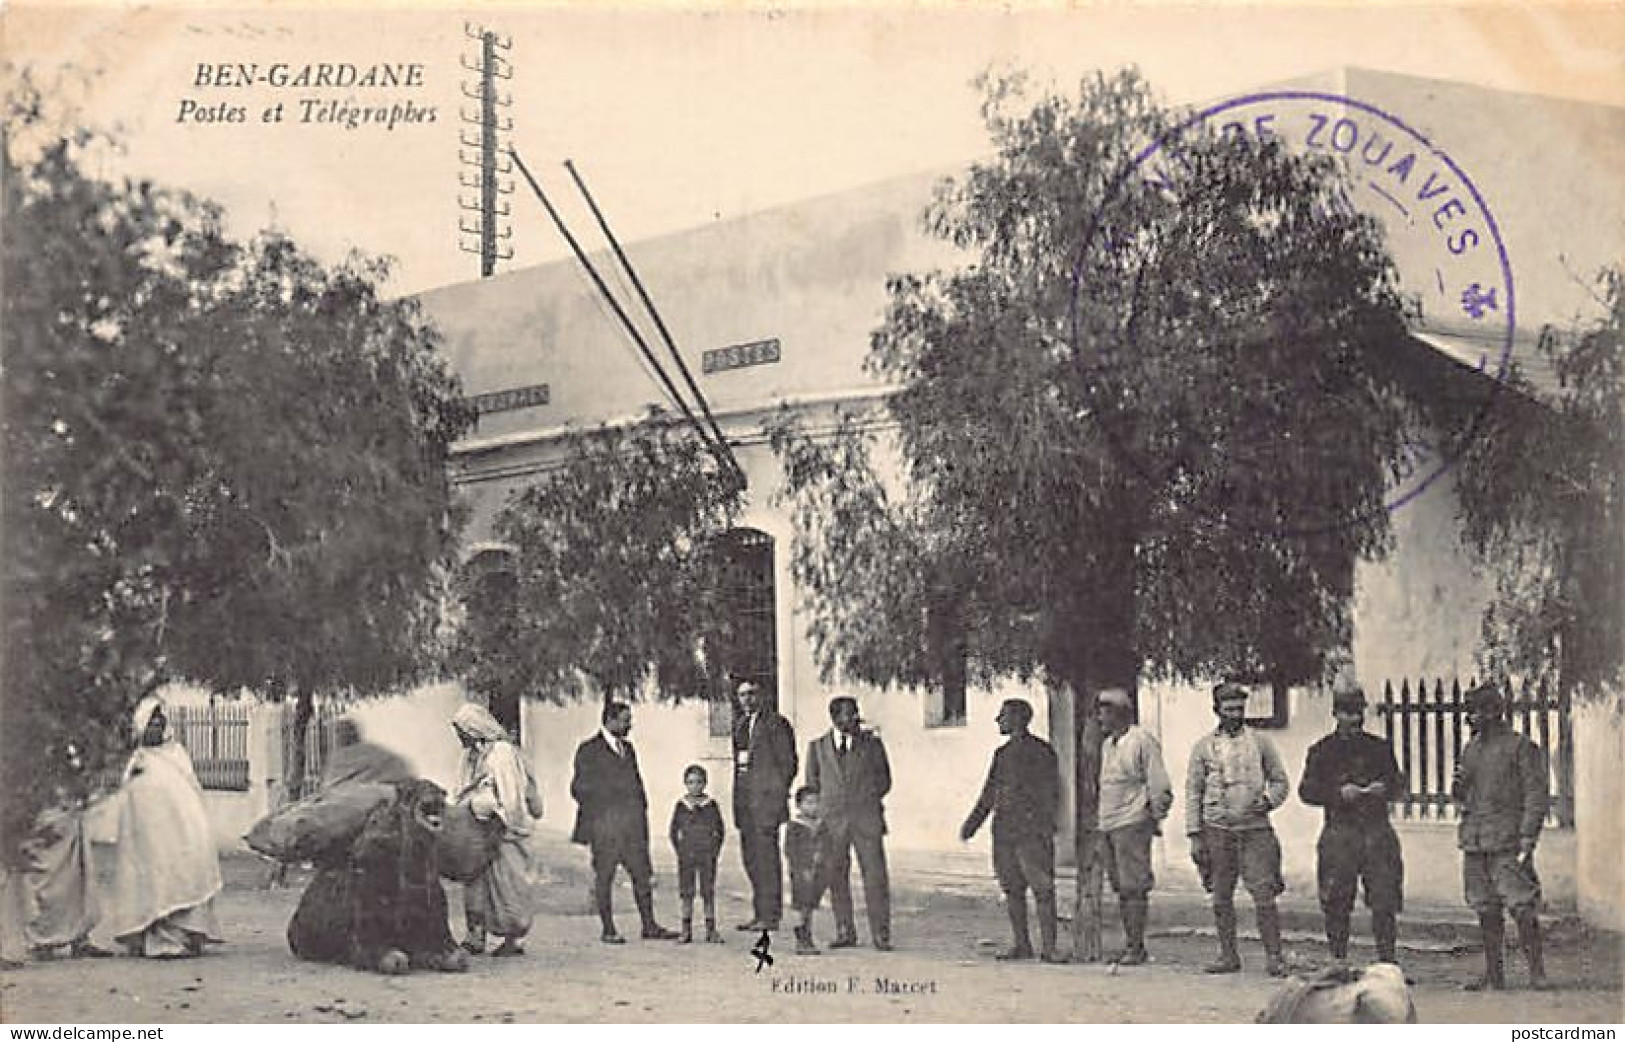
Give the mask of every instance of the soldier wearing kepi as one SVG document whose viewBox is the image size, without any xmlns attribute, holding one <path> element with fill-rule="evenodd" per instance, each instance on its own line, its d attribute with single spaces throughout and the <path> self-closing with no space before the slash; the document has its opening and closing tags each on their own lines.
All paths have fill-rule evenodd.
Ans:
<svg viewBox="0 0 1625 1042">
<path fill-rule="evenodd" d="M 1378 962 L 1396 962 L 1397 915 L 1402 906 L 1403 866 L 1399 839 L 1388 819 L 1388 803 L 1402 793 L 1401 777 L 1388 742 L 1363 730 L 1366 696 L 1352 678 L 1341 674 L 1334 683 L 1332 704 L 1335 732 L 1310 747 L 1298 793 L 1304 803 L 1324 808 L 1324 825 L 1317 847 L 1317 883 L 1331 956 L 1342 961 L 1348 956 L 1351 917 L 1357 886 L 1363 883 L 1366 903 L 1370 909 Z"/>
<path fill-rule="evenodd" d="M 1253 900 L 1259 930 L 1267 957 L 1267 972 L 1272 976 L 1286 975 L 1276 898 L 1282 892 L 1281 849 L 1268 817 L 1286 801 L 1290 784 L 1274 744 L 1245 726 L 1246 690 L 1232 683 L 1221 683 L 1213 689 L 1213 706 L 1219 726 L 1197 742 L 1192 751 L 1186 784 L 1187 822 L 1192 858 L 1210 895 L 1220 947 L 1219 959 L 1205 968 L 1210 973 L 1240 972 L 1234 892 L 1238 881 L 1244 883 Z"/>
<path fill-rule="evenodd" d="M 1469 724 L 1473 732 L 1456 765 L 1453 793 L 1460 811 L 1458 844 L 1463 853 L 1463 874 L 1466 902 L 1478 913 L 1485 954 L 1485 975 L 1468 990 L 1504 989 L 1504 907 L 1512 912 L 1529 965 L 1531 988 L 1547 988 L 1541 932 L 1537 913 L 1542 895 L 1534 867 L 1534 854 L 1548 806 L 1548 778 L 1545 757 L 1538 746 L 1506 725 L 1504 698 L 1495 686 L 1486 682 L 1466 694 Z"/>
<path fill-rule="evenodd" d="M 1122 965 L 1138 965 L 1149 961 L 1144 943 L 1150 893 L 1154 885 L 1151 857 L 1152 840 L 1172 805 L 1173 794 L 1158 742 L 1151 733 L 1132 723 L 1133 708 L 1127 691 L 1111 687 L 1098 693 L 1097 712 L 1104 736 L 1102 740 L 1098 816 L 1106 873 L 1117 895 L 1125 936 L 1125 949 L 1111 960 Z"/>
</svg>

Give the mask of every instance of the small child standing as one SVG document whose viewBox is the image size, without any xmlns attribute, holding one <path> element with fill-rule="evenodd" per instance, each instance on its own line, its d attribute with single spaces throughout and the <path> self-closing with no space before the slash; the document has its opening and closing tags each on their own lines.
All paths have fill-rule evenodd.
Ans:
<svg viewBox="0 0 1625 1042">
<path fill-rule="evenodd" d="M 824 865 L 825 828 L 820 816 L 820 794 L 818 789 L 803 785 L 795 794 L 796 817 L 786 825 L 785 852 L 791 877 L 792 906 L 800 915 L 800 924 L 795 928 L 796 954 L 819 955 L 812 936 L 812 915 L 820 902 L 826 885 Z"/>
<path fill-rule="evenodd" d="M 669 829 L 669 835 L 677 856 L 682 921 L 679 943 L 691 943 L 694 897 L 697 888 L 703 898 L 706 930 L 705 942 L 723 943 L 716 926 L 715 884 L 718 860 L 725 836 L 724 826 L 718 805 L 705 791 L 709 776 L 702 766 L 694 764 L 685 768 L 683 778 L 686 794 L 676 802 Z"/>
</svg>

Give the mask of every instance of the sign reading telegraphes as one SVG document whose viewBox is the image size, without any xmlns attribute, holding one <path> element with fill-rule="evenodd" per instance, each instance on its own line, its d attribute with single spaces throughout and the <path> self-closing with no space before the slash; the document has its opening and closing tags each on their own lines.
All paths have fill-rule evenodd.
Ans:
<svg viewBox="0 0 1625 1042">
<path fill-rule="evenodd" d="M 538 384 L 475 395 L 466 399 L 468 405 L 481 415 L 550 404 L 550 388 L 548 384 Z"/>
<path fill-rule="evenodd" d="M 779 362 L 781 357 L 781 345 L 777 337 L 705 351 L 702 357 L 702 366 L 705 373 L 719 372 L 751 366 Z"/>
</svg>

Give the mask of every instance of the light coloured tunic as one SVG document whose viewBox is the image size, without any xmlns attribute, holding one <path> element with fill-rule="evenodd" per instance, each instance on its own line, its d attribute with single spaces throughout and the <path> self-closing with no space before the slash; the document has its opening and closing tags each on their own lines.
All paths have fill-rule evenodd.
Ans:
<svg viewBox="0 0 1625 1042">
<path fill-rule="evenodd" d="M 1114 739 L 1109 733 L 1102 742 L 1098 817 L 1100 830 L 1109 831 L 1151 821 L 1159 821 L 1168 813 L 1173 801 L 1171 783 L 1164 765 L 1159 742 L 1148 730 L 1132 724 L 1124 734 Z"/>
<path fill-rule="evenodd" d="M 485 708 L 469 703 L 459 708 L 453 719 L 455 729 L 476 739 L 476 744 L 465 755 L 461 772 L 458 802 L 467 801 L 476 818 L 487 821 L 494 817 L 502 822 L 503 836 L 491 864 L 480 876 L 466 884 L 464 892 L 465 913 L 470 921 L 499 936 L 518 938 L 528 933 L 535 908 L 532 886 L 532 870 L 528 839 L 533 825 L 525 794 L 532 783 L 520 751 L 508 738 L 506 730 Z"/>
<path fill-rule="evenodd" d="M 1205 827 L 1238 830 L 1269 828 L 1268 815 L 1253 808 L 1258 796 L 1264 794 L 1272 810 L 1283 805 L 1291 788 L 1280 755 L 1268 739 L 1245 726 L 1233 736 L 1218 728 L 1199 739 L 1192 751 L 1187 779 L 1187 832 L 1194 833 Z"/>
</svg>

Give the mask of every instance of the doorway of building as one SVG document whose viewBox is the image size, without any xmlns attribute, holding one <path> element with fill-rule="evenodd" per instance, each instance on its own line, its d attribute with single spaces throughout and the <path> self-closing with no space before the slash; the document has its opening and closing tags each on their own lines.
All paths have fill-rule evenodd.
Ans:
<svg viewBox="0 0 1625 1042">
<path fill-rule="evenodd" d="M 735 528 L 720 536 L 717 543 L 719 597 L 722 607 L 723 625 L 716 639 L 716 688 L 710 701 L 710 734 L 717 736 L 730 735 L 735 712 L 734 692 L 740 682 L 751 681 L 766 691 L 768 704 L 777 710 L 778 702 L 774 541 L 767 533 L 751 528 Z"/>
</svg>

